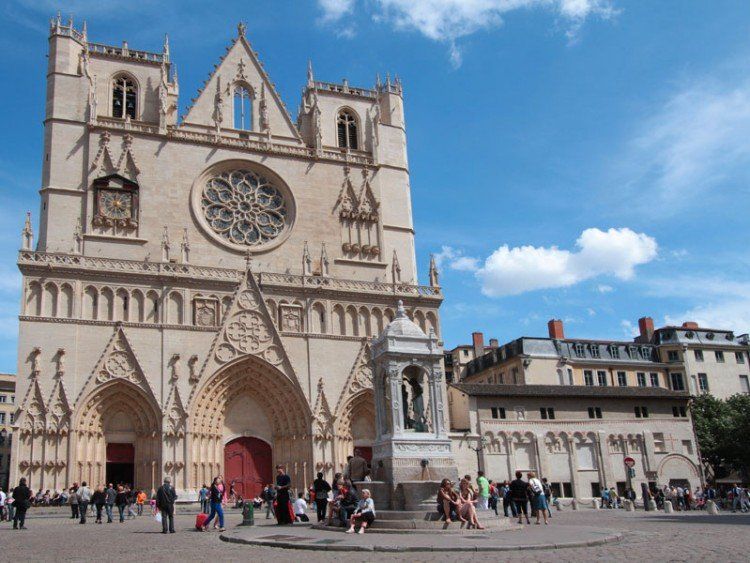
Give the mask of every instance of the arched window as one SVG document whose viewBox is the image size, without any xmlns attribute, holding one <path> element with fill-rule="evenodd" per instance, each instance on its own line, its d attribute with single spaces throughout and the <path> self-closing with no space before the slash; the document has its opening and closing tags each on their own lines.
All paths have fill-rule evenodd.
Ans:
<svg viewBox="0 0 750 563">
<path fill-rule="evenodd" d="M 233 109 L 234 111 L 234 128 L 240 130 L 252 130 L 252 101 L 249 89 L 243 85 L 237 84 L 234 89 Z"/>
<path fill-rule="evenodd" d="M 358 148 L 358 140 L 357 121 L 355 116 L 351 111 L 344 109 L 339 112 L 337 120 L 337 127 L 338 143 L 339 147 L 357 150 Z"/>
<path fill-rule="evenodd" d="M 131 119 L 136 119 L 137 115 L 137 90 L 134 80 L 124 75 L 118 75 L 113 79 L 112 90 L 112 116 L 116 118 L 124 118 L 129 115 Z"/>
</svg>

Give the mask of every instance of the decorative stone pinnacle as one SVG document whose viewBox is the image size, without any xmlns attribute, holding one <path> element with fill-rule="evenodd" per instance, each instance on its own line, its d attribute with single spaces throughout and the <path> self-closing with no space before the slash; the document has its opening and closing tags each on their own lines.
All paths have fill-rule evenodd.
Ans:
<svg viewBox="0 0 750 563">
<path fill-rule="evenodd" d="M 398 300 L 397 305 L 397 312 L 396 317 L 399 318 L 407 318 L 407 316 L 405 308 L 402 300 Z"/>
<path fill-rule="evenodd" d="M 246 28 L 246 24 L 245 23 L 240 21 L 237 26 L 238 34 L 238 38 L 241 37 L 245 37 Z"/>
</svg>

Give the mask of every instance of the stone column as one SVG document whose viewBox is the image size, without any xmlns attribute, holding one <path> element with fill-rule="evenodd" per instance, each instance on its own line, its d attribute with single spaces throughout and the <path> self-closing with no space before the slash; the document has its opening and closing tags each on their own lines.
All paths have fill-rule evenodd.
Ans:
<svg viewBox="0 0 750 563">
<path fill-rule="evenodd" d="M 540 479 L 547 476 L 549 472 L 545 439 L 544 435 L 539 434 L 535 434 L 535 441 L 538 463 L 538 476 Z"/>
<path fill-rule="evenodd" d="M 581 491 L 579 490 L 578 471 L 578 465 L 577 454 L 575 446 L 575 441 L 573 437 L 569 436 L 567 438 L 569 463 L 570 469 L 572 489 L 573 489 L 573 497 L 577 498 L 581 495 Z"/>
<path fill-rule="evenodd" d="M 615 481 L 610 458 L 608 452 L 607 439 L 605 433 L 602 431 L 597 431 L 597 451 L 602 469 L 603 481 L 602 485 L 608 488 L 614 486 Z"/>
</svg>

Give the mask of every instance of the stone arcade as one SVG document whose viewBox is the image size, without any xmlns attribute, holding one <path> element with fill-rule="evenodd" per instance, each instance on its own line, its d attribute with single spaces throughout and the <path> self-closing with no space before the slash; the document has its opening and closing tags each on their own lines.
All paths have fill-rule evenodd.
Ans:
<svg viewBox="0 0 750 563">
<path fill-rule="evenodd" d="M 160 54 L 90 42 L 85 24 L 81 29 L 58 18 L 51 21 L 39 230 L 36 245 L 31 221 L 27 218 L 18 264 L 24 278 L 18 354 L 18 407 L 11 479 L 26 476 L 33 488 L 60 489 L 75 481 L 125 480 L 152 490 L 167 473 L 185 500 L 214 475 L 223 474 L 246 497 L 272 478 L 272 464 L 286 463 L 296 487 L 305 486 L 319 470 L 328 476 L 341 469 L 355 445 L 370 457 L 376 433 L 370 341 L 394 319 L 398 299 L 423 333 L 440 336 L 438 311 L 442 298 L 435 270 L 429 286 L 418 286 L 401 83 L 387 79 L 368 89 L 316 81 L 310 65 L 296 121 L 289 114 L 241 26 L 183 117 L 178 119 L 178 76 L 167 39 Z"/>
</svg>

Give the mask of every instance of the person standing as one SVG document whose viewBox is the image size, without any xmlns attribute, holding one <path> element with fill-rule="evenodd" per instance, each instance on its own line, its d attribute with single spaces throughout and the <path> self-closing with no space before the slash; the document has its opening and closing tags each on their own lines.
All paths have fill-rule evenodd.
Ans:
<svg viewBox="0 0 750 563">
<path fill-rule="evenodd" d="M 108 518 L 107 523 L 113 523 L 113 509 L 117 493 L 113 487 L 112 483 L 110 483 L 107 488 L 105 492 L 105 510 Z"/>
<path fill-rule="evenodd" d="M 88 506 L 91 500 L 92 490 L 87 486 L 87 482 L 83 481 L 80 488 L 77 490 L 78 505 L 80 516 L 80 524 L 86 524 L 86 519 Z"/>
<path fill-rule="evenodd" d="M 319 472 L 316 479 L 313 484 L 313 489 L 315 496 L 315 500 L 317 517 L 317 521 L 320 522 L 325 521 L 328 502 L 328 493 L 332 490 L 331 486 L 324 478 L 324 473 Z"/>
<path fill-rule="evenodd" d="M 490 491 L 490 487 L 488 479 L 484 475 L 484 471 L 478 471 L 477 475 L 478 497 L 478 506 L 483 510 L 488 510 L 489 506 Z"/>
<path fill-rule="evenodd" d="M 540 525 L 540 517 L 543 517 L 546 526 L 549 523 L 547 510 L 548 508 L 547 502 L 542 483 L 536 476 L 535 472 L 529 472 L 527 476 L 529 480 L 529 487 L 532 493 L 532 497 L 533 507 L 536 512 L 536 524 Z"/>
<path fill-rule="evenodd" d="M 118 485 L 117 491 L 115 499 L 115 505 L 117 506 L 119 514 L 119 522 L 123 523 L 125 519 L 125 511 L 127 504 L 127 495 L 122 485 Z"/>
<path fill-rule="evenodd" d="M 515 508 L 516 513 L 518 517 L 518 523 L 522 525 L 522 517 L 525 517 L 526 523 L 530 524 L 527 505 L 528 501 L 527 492 L 528 486 L 527 482 L 522 479 L 522 472 L 519 470 L 514 473 L 516 478 L 509 484 L 511 500 Z"/>
<path fill-rule="evenodd" d="M 499 492 L 503 500 L 503 508 L 505 517 L 509 517 L 509 511 L 513 518 L 517 516 L 515 506 L 512 500 L 509 482 L 505 480 Z"/>
<path fill-rule="evenodd" d="M 25 524 L 26 511 L 31 505 L 32 492 L 27 485 L 26 478 L 21 478 L 17 487 L 13 489 L 13 504 L 15 509 L 15 513 L 13 519 L 13 529 L 26 529 Z"/>
<path fill-rule="evenodd" d="M 136 495 L 136 507 L 137 515 L 140 516 L 143 514 L 143 507 L 145 502 L 147 498 L 145 491 L 139 490 Z"/>
<path fill-rule="evenodd" d="M 295 517 L 293 511 L 290 495 L 291 479 L 286 473 L 283 465 L 277 465 L 276 490 L 276 517 L 278 525 L 293 524 Z"/>
<path fill-rule="evenodd" d="M 499 517 L 498 509 L 499 495 L 498 484 L 489 479 L 490 494 L 489 503 L 489 508 L 494 511 L 495 515 Z"/>
<path fill-rule="evenodd" d="M 93 494 L 91 500 L 92 504 L 96 509 L 96 518 L 95 522 L 98 524 L 102 524 L 102 513 L 104 506 L 106 502 L 106 494 L 104 486 L 100 485 Z"/>
<path fill-rule="evenodd" d="M 162 534 L 175 533 L 174 524 L 174 504 L 177 498 L 175 490 L 171 485 L 171 481 L 170 477 L 164 477 L 163 484 L 158 490 L 156 496 L 156 506 L 161 511 L 162 519 Z"/>
<path fill-rule="evenodd" d="M 5 520 L 6 518 L 6 512 L 5 508 L 6 500 L 6 494 L 1 488 L 0 491 L 0 522 Z"/>
<path fill-rule="evenodd" d="M 214 517 L 218 515 L 219 531 L 224 532 L 224 515 L 222 506 L 223 498 L 223 483 L 221 477 L 215 477 L 212 483 L 210 491 L 210 512 L 209 516 L 205 522 L 203 527 L 203 531 L 207 531 L 209 525 Z"/>
<path fill-rule="evenodd" d="M 543 491 L 546 498 L 547 506 L 547 513 L 548 517 L 552 517 L 550 506 L 555 502 L 553 493 L 551 488 L 546 477 L 541 480 L 542 481 Z"/>
<path fill-rule="evenodd" d="M 79 519 L 79 501 L 77 493 L 78 486 L 75 483 L 74 486 L 69 489 L 69 501 L 71 508 L 71 519 Z"/>
<path fill-rule="evenodd" d="M 276 497 L 276 492 L 271 483 L 267 484 L 262 493 L 262 497 L 266 504 L 266 519 L 270 518 L 273 511 L 273 504 Z"/>
<path fill-rule="evenodd" d="M 345 475 L 353 482 L 364 481 L 366 475 L 368 470 L 368 465 L 366 460 L 361 455 L 361 450 L 355 448 L 353 457 L 349 458 L 347 468 Z"/>
<path fill-rule="evenodd" d="M 201 511 L 206 514 L 210 513 L 209 512 L 209 494 L 210 492 L 205 483 L 201 488 L 199 494 L 199 499 L 201 507 Z"/>
</svg>

